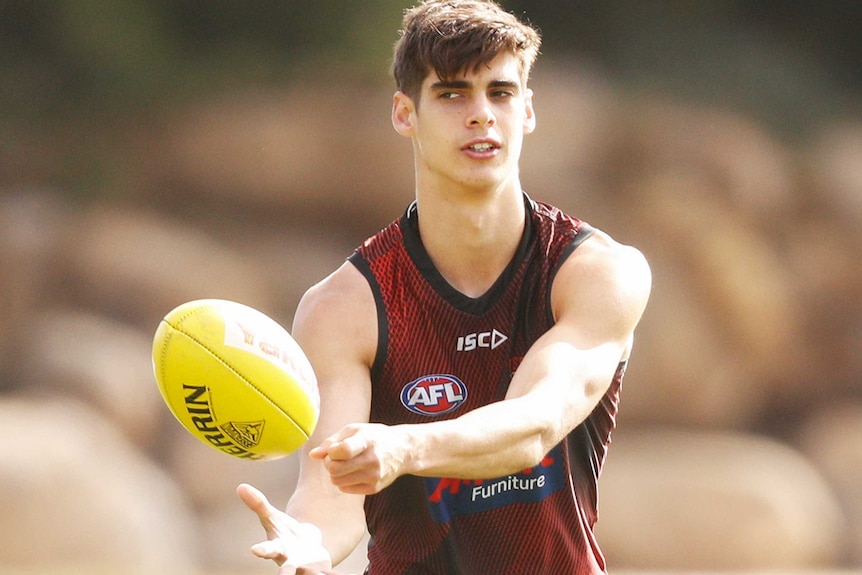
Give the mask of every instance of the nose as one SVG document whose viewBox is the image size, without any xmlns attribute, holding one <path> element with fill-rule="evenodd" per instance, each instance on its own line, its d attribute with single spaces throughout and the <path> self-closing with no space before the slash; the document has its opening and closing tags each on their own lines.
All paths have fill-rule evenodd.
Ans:
<svg viewBox="0 0 862 575">
<path fill-rule="evenodd" d="M 487 98 L 483 96 L 476 98 L 470 109 L 468 117 L 468 125 L 471 127 L 479 127 L 494 126 L 496 119 L 494 113 Z"/>
</svg>

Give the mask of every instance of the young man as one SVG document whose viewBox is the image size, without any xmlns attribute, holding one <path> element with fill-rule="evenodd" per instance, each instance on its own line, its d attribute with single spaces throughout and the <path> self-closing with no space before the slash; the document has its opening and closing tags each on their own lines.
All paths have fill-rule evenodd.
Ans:
<svg viewBox="0 0 862 575">
<path fill-rule="evenodd" d="M 606 565 L 592 531 L 597 517 L 597 483 L 615 422 L 622 377 L 650 289 L 650 269 L 641 254 L 580 221 L 527 197 L 520 186 L 518 164 L 523 139 L 537 123 L 527 80 L 540 44 L 539 34 L 489 0 L 430 0 L 407 12 L 393 67 L 397 87 L 391 115 L 396 132 L 412 140 L 415 168 L 415 201 L 402 217 L 363 244 L 337 271 L 307 292 L 297 310 L 293 332 L 314 365 L 321 389 L 321 418 L 302 464 L 298 486 L 284 513 L 273 507 L 259 491 L 243 484 L 238 495 L 259 515 L 268 539 L 252 548 L 256 555 L 277 561 L 281 575 L 327 570 L 348 555 L 369 527 L 369 575 L 433 574 L 510 575 L 603 573 Z"/>
</svg>

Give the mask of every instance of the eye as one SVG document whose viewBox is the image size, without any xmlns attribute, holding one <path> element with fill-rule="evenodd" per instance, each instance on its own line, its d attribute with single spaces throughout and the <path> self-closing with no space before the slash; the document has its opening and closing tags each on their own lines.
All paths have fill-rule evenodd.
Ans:
<svg viewBox="0 0 862 575">
<path fill-rule="evenodd" d="M 504 99 L 514 97 L 515 93 L 511 90 L 496 90 L 491 93 L 491 97 L 499 99 Z"/>
<path fill-rule="evenodd" d="M 448 91 L 444 92 L 442 92 L 438 94 L 438 98 L 444 100 L 453 100 L 459 97 L 460 95 L 458 92 Z"/>
</svg>

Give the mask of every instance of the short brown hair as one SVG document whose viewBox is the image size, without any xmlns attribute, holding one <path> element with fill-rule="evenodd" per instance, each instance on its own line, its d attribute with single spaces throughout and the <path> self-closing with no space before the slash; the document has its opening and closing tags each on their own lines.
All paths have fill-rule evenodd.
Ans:
<svg viewBox="0 0 862 575">
<path fill-rule="evenodd" d="M 534 26 L 526 24 L 491 0 L 427 0 L 405 12 L 399 39 L 395 45 L 392 71 L 398 90 L 417 100 L 423 80 L 433 69 L 442 80 L 449 80 L 470 68 L 475 69 L 489 62 L 501 52 L 509 51 L 520 60 L 522 81 L 526 82 L 541 45 L 541 34 Z"/>
</svg>

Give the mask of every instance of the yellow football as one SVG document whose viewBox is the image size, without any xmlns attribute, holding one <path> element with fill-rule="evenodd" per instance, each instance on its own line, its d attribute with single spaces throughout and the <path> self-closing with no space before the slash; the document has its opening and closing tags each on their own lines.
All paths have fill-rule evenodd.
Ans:
<svg viewBox="0 0 862 575">
<path fill-rule="evenodd" d="M 242 304 L 224 300 L 206 299 L 188 302 L 170 311 L 159 324 L 153 343 L 153 362 L 155 378 L 162 396 L 173 415 L 192 435 L 213 448 L 235 457 L 254 460 L 275 459 L 293 453 L 306 442 L 314 429 L 319 415 L 319 396 L 314 371 L 303 351 L 287 331 L 275 321 L 261 312 Z"/>
</svg>

